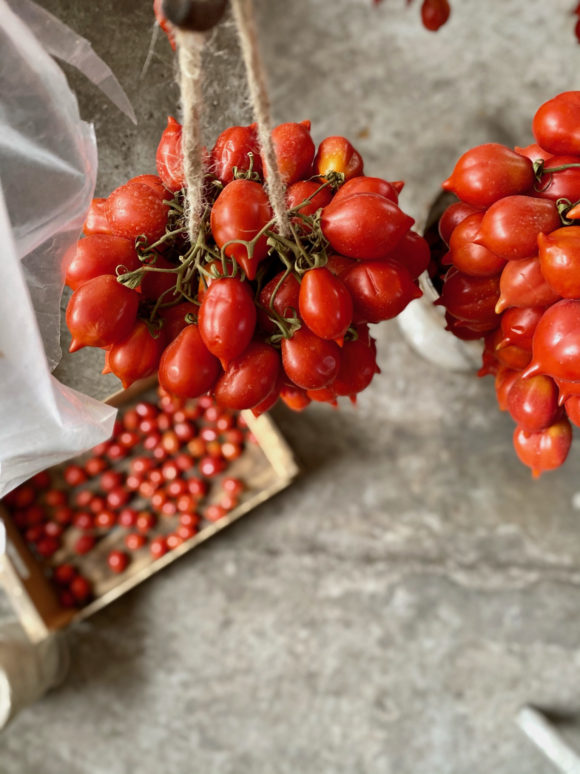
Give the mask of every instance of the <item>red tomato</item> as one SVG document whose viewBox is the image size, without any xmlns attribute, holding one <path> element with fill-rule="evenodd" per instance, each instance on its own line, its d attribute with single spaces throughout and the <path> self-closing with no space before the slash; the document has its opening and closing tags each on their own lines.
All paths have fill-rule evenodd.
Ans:
<svg viewBox="0 0 580 774">
<path fill-rule="evenodd" d="M 534 175 L 532 161 L 500 144 L 489 143 L 472 148 L 462 155 L 456 164 L 452 174 L 442 185 L 444 190 L 452 191 L 464 202 L 479 207 L 486 207 L 503 198 L 526 191 L 534 185 Z"/>
<path fill-rule="evenodd" d="M 167 190 L 159 176 L 152 174 L 141 174 L 127 181 L 125 185 L 144 184 L 152 189 L 163 198 L 167 198 Z"/>
<path fill-rule="evenodd" d="M 580 199 L 580 156 L 552 156 L 545 165 L 546 172 L 541 176 L 539 181 L 534 187 L 534 196 L 551 199 L 555 201 L 564 198 L 574 202 Z M 577 165 L 566 169 L 550 172 L 549 169 L 572 164 Z"/>
<path fill-rule="evenodd" d="M 453 230 L 449 243 L 450 253 L 450 258 L 454 266 L 460 271 L 471 276 L 489 277 L 499 274 L 506 263 L 505 259 L 500 257 L 482 245 L 474 243 L 482 222 L 484 213 L 479 212 L 468 216 Z"/>
<path fill-rule="evenodd" d="M 315 173 L 323 177 L 327 176 L 331 172 L 335 172 L 343 174 L 346 180 L 362 175 L 363 171 L 363 160 L 361 156 L 346 138 L 339 136 L 332 136 L 324 139 L 320 144 L 314 160 L 314 169 Z"/>
<path fill-rule="evenodd" d="M 483 337 L 487 333 L 497 328 L 497 319 L 486 322 L 468 322 L 455 318 L 449 311 L 445 311 L 445 317 L 446 323 L 445 330 L 452 332 L 454 336 L 462 340 L 469 341 L 476 340 Z"/>
<path fill-rule="evenodd" d="M 252 163 L 253 170 L 259 174 L 263 171 L 256 128 L 256 123 L 249 126 L 238 126 L 230 127 L 220 134 L 211 152 L 211 165 L 213 173 L 222 183 L 227 184 L 234 180 L 234 169 L 236 168 L 241 171 L 247 171 L 250 167 L 250 154 L 253 154 Z"/>
<path fill-rule="evenodd" d="M 455 228 L 469 216 L 476 213 L 481 212 L 481 208 L 460 201 L 450 204 L 442 214 L 438 224 L 439 235 L 448 247 L 451 236 Z"/>
<path fill-rule="evenodd" d="M 512 345 L 504 346 L 499 346 L 497 343 L 495 352 L 498 363 L 507 367 L 520 370 L 525 368 L 529 363 L 531 359 L 531 349 L 528 349 Z"/>
<path fill-rule="evenodd" d="M 417 279 L 427 268 L 431 258 L 431 254 L 429 246 L 425 239 L 413 231 L 409 231 L 397 245 L 388 258 L 405 267 L 409 272 L 413 280 Z"/>
<path fill-rule="evenodd" d="M 306 216 L 312 215 L 329 204 L 333 200 L 332 191 L 329 186 L 321 189 L 320 182 L 308 180 L 301 180 L 288 187 L 286 194 L 287 209 L 292 209 L 297 207 L 303 202 L 312 197 L 308 203 L 299 208 L 298 212 Z M 293 223 L 297 225 L 305 232 L 309 233 L 311 229 L 309 225 L 302 221 L 300 216 L 293 217 Z"/>
<path fill-rule="evenodd" d="M 92 588 L 88 580 L 80 575 L 78 575 L 70 582 L 69 589 L 76 602 L 82 604 L 86 602 L 92 595 Z M 83 536 L 85 537 L 78 540 L 88 540 L 89 536 Z"/>
<path fill-rule="evenodd" d="M 163 331 L 158 331 L 157 336 L 153 336 L 146 324 L 142 321 L 138 321 L 126 339 L 113 345 L 110 351 L 108 360 L 111 371 L 120 379 L 125 389 L 129 387 L 133 382 L 151 375 L 156 372 L 165 344 L 165 339 Z"/>
<path fill-rule="evenodd" d="M 437 31 L 440 27 L 446 23 L 450 15 L 451 10 L 448 0 L 423 0 L 421 11 L 422 22 L 425 28 L 431 31 Z"/>
<path fill-rule="evenodd" d="M 398 191 L 393 184 L 381 178 L 361 176 L 357 176 L 348 180 L 339 188 L 334 197 L 333 201 L 336 203 L 358 193 L 372 193 L 380 195 L 398 205 Z"/>
<path fill-rule="evenodd" d="M 315 146 L 310 134 L 310 120 L 299 123 L 285 123 L 278 126 L 273 129 L 271 136 L 275 151 L 278 169 L 284 183 L 290 185 L 310 176 L 312 171 L 312 164 L 315 152 Z"/>
<path fill-rule="evenodd" d="M 125 536 L 125 544 L 128 549 L 133 551 L 138 550 L 144 546 L 147 542 L 147 538 L 143 534 L 137 533 L 130 533 Z"/>
<path fill-rule="evenodd" d="M 379 194 L 361 193 L 349 197 L 336 204 L 332 203 L 322 211 L 321 229 L 335 251 L 344 256 L 362 260 L 371 260 L 384 258 L 394 249 L 413 225 L 414 220 L 401 211 L 397 205 Z"/>
<path fill-rule="evenodd" d="M 356 260 L 335 254 L 328 255 L 328 260 L 326 266 L 327 269 L 337 276 L 340 277 L 357 264 Z"/>
<path fill-rule="evenodd" d="M 196 325 L 192 324 L 187 326 L 165 350 L 162 356 L 159 367 L 159 381 L 162 387 L 171 393 L 184 398 L 197 397 L 211 389 L 217 380 L 220 369 L 219 362 L 207 349 Z"/>
<path fill-rule="evenodd" d="M 357 264 L 343 275 L 342 279 L 353 299 L 353 322 L 358 323 L 374 323 L 393 318 L 397 315 L 414 299 L 419 298 L 422 294 L 418 287 L 414 284 L 408 271 L 397 263 L 389 260 L 367 261 Z"/>
<path fill-rule="evenodd" d="M 166 537 L 159 536 L 154 538 L 151 542 L 149 547 L 151 555 L 154 559 L 158 559 L 165 555 L 169 549 L 168 549 Z"/>
<path fill-rule="evenodd" d="M 501 343 L 502 346 L 513 345 L 526 349 L 531 349 L 532 343 L 532 338 L 536 327 L 545 310 L 541 307 L 534 307 L 518 308 L 514 307 L 506 310 L 502 315 L 500 325 L 502 338 Z"/>
<path fill-rule="evenodd" d="M 151 270 L 145 272 L 140 286 L 142 294 L 144 298 L 156 300 L 163 295 L 163 302 L 168 303 L 176 300 L 180 295 L 175 288 L 177 280 L 177 275 L 176 271 L 157 271 Z M 157 269 L 161 269 L 165 270 L 170 269 L 175 270 L 177 266 L 164 258 L 159 255 L 152 266 Z"/>
<path fill-rule="evenodd" d="M 169 207 L 163 203 L 164 195 L 157 190 L 142 182 L 128 182 L 111 193 L 107 200 L 106 213 L 113 233 L 133 240 L 143 234 L 151 244 L 164 234 L 166 226 Z"/>
<path fill-rule="evenodd" d="M 341 362 L 338 374 L 332 385 L 333 391 L 339 396 L 356 394 L 365 389 L 370 383 L 374 375 L 379 372 L 376 362 L 376 349 L 374 340 L 370 335 L 366 326 L 357 326 L 358 339 L 345 342 L 341 350 Z"/>
<path fill-rule="evenodd" d="M 536 257 L 517 261 L 509 261 L 503 269 L 499 282 L 500 296 L 496 306 L 496 312 L 499 314 L 509 307 L 546 307 L 558 300 L 559 297 L 546 282 L 542 273 L 539 259 Z"/>
<path fill-rule="evenodd" d="M 183 165 L 182 136 L 182 125 L 169 115 L 167 125 L 163 132 L 156 153 L 156 165 L 159 176 L 165 185 L 170 191 L 175 192 L 186 187 Z"/>
<path fill-rule="evenodd" d="M 570 424 L 567 419 L 563 419 L 538 433 L 529 433 L 520 427 L 516 427 L 513 438 L 514 447 L 521 462 L 530 467 L 534 478 L 538 477 L 542 472 L 555 469 L 563 464 L 568 454 L 572 440 L 572 432 Z"/>
<path fill-rule="evenodd" d="M 207 349 L 224 364 L 240 356 L 247 348 L 252 338 L 256 323 L 256 311 L 251 286 L 237 278 L 224 278 L 213 282 L 204 295 L 199 312 L 198 320 L 199 332 Z"/>
<path fill-rule="evenodd" d="M 555 383 L 549 376 L 538 375 L 527 378 L 519 378 L 512 384 L 507 397 L 507 406 L 512 419 L 525 431 L 531 433 L 539 432 L 555 422 L 558 412 L 558 389 Z"/>
<path fill-rule="evenodd" d="M 309 398 L 313 401 L 332 404 L 331 405 L 336 408 L 338 407 L 337 397 L 332 386 L 316 390 L 307 390 L 306 393 Z"/>
<path fill-rule="evenodd" d="M 107 210 L 107 198 L 94 198 L 91 203 L 83 227 L 83 233 L 87 236 L 98 234 L 112 234 L 111 226 L 108 219 Z"/>
<path fill-rule="evenodd" d="M 97 276 L 105 274 L 115 275 L 117 267 L 123 268 L 122 272 L 135 270 L 141 265 L 133 244 L 130 240 L 108 234 L 94 234 L 77 241 L 67 252 L 63 260 L 63 265 L 66 269 L 65 283 L 74 291 L 87 281 Z"/>
<path fill-rule="evenodd" d="M 218 380 L 215 387 L 215 397 L 218 404 L 227 408 L 238 410 L 250 409 L 264 401 L 272 392 L 276 386 L 280 367 L 280 358 L 278 352 L 270 345 L 257 341 L 253 341 L 240 356 L 232 360 L 228 368 Z"/>
<path fill-rule="evenodd" d="M 67 326 L 72 335 L 72 340 L 69 351 L 73 352 L 85 346 L 105 347 L 123 339 L 129 334 L 135 323 L 139 302 L 139 296 L 135 291 L 123 286 L 111 275 L 102 275 L 89 280 L 76 290 L 70 298 L 66 313 Z"/>
<path fill-rule="evenodd" d="M 282 379 L 282 372 L 280 368 L 279 369 L 278 377 L 276 383 L 269 394 L 260 402 L 253 407 L 252 408 L 252 412 L 255 417 L 258 417 L 270 410 L 277 402 L 280 396 L 280 390 L 283 382 Z"/>
<path fill-rule="evenodd" d="M 531 376 L 539 373 L 543 373 L 555 378 L 567 381 L 580 381 L 580 300 L 561 300 L 546 309 L 535 330 L 532 343 L 533 359 L 531 364 L 525 372 L 523 376 Z"/>
<path fill-rule="evenodd" d="M 580 155 L 580 91 L 568 91 L 560 94 L 543 104 L 535 114 L 532 125 L 533 134 L 540 146 L 553 154 L 568 155 L 566 154 Z"/>
<path fill-rule="evenodd" d="M 283 384 L 281 388 L 280 397 L 289 408 L 295 411 L 302 411 L 311 403 L 311 399 L 307 395 L 305 390 L 296 386 L 285 384 Z"/>
<path fill-rule="evenodd" d="M 533 162 L 540 160 L 546 160 L 552 157 L 550 153 L 536 144 L 532 144 L 525 147 L 514 147 L 515 152 L 528 158 Z"/>
<path fill-rule="evenodd" d="M 222 191 L 214 203 L 211 213 L 211 230 L 217 246 L 221 248 L 232 240 L 251 241 L 265 227 L 272 217 L 272 212 L 266 192 L 259 183 L 243 179 L 230 182 Z M 249 280 L 255 279 L 258 264 L 268 255 L 267 237 L 264 233 L 253 245 L 253 252 L 249 253 L 247 245 L 238 243 L 230 244 L 225 248 L 225 254 L 235 259 L 242 266 Z"/>
<path fill-rule="evenodd" d="M 499 324 L 499 319 L 495 313 L 494 309 L 499 297 L 499 281 L 497 277 L 472 277 L 458 271 L 453 270 L 446 275 L 440 298 L 434 304 L 443 306 L 455 317 L 463 321 L 490 323 L 495 320 Z"/>
<path fill-rule="evenodd" d="M 553 290 L 564 298 L 580 298 L 580 226 L 567 226 L 556 230 L 547 235 L 542 234 L 538 235 L 539 258 L 542 275 Z"/>
<path fill-rule="evenodd" d="M 279 330 L 278 326 L 270 319 L 269 314 L 272 308 L 279 315 L 284 318 L 290 317 L 297 314 L 299 305 L 300 282 L 294 274 L 290 273 L 283 279 L 285 272 L 281 271 L 266 284 L 262 289 L 259 296 L 259 303 L 263 308 L 258 310 L 258 316 L 260 327 L 268 333 L 273 333 Z M 273 302 L 271 300 L 275 290 L 276 292 Z"/>
<path fill-rule="evenodd" d="M 495 387 L 498 404 L 501 411 L 507 411 L 508 407 L 508 399 L 510 390 L 513 385 L 520 377 L 521 371 L 502 365 L 499 366 L 495 378 Z"/>
<path fill-rule="evenodd" d="M 299 306 L 300 316 L 311 331 L 321 338 L 333 340 L 343 337 L 352 321 L 353 311 L 353 300 L 342 280 L 325 268 L 318 268 L 307 271 L 303 276 L 300 284 L 299 299 Z"/>
<path fill-rule="evenodd" d="M 306 328 L 300 328 L 289 339 L 283 338 L 281 344 L 283 370 L 294 384 L 307 390 L 312 389 L 319 389 L 327 386 L 333 382 L 337 375 L 340 367 L 340 349 L 335 342 L 321 339 Z"/>
<path fill-rule="evenodd" d="M 84 470 L 79 465 L 71 464 L 64 469 L 63 477 L 67 484 L 72 487 L 75 487 L 87 481 L 87 476 Z"/>
<path fill-rule="evenodd" d="M 107 557 L 107 563 L 112 572 L 119 574 L 123 572 L 127 567 L 129 563 L 129 556 L 125 552 L 118 550 L 111 550 Z"/>
</svg>

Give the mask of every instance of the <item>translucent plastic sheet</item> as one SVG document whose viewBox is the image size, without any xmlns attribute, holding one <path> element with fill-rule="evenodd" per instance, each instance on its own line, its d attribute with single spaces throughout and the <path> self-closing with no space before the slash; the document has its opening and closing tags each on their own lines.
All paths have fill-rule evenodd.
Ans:
<svg viewBox="0 0 580 774">
<path fill-rule="evenodd" d="M 59 337 L 59 302 L 62 289 L 61 259 L 68 246 L 77 238 L 94 190 L 97 165 L 96 145 L 92 127 L 80 120 L 76 99 L 51 54 L 77 66 L 134 120 L 134 115 L 127 98 L 109 68 L 94 53 L 88 42 L 29 0 L 14 0 L 12 7 L 0 0 L 0 187 L 0 233 L 2 240 L 0 298 L 0 497 L 34 473 L 93 446 L 110 435 L 116 411 L 59 383 L 50 372 L 60 358 Z"/>
</svg>

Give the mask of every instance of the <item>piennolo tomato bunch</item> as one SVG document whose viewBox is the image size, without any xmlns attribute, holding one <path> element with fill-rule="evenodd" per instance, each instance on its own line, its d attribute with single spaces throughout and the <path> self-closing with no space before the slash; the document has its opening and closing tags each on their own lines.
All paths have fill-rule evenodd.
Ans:
<svg viewBox="0 0 580 774">
<path fill-rule="evenodd" d="M 326 137 L 316 151 L 308 122 L 277 125 L 272 134 L 279 170 L 285 184 L 289 235 L 278 233 L 263 179 L 262 164 L 255 125 L 229 127 L 206 155 L 205 208 L 195 243 L 189 241 L 184 213 L 184 180 L 180 124 L 170 117 L 156 153 L 158 175 L 139 175 L 118 188 L 105 199 L 94 199 L 84 227 L 84 235 L 66 258 L 66 283 L 74 290 L 65 315 L 72 337 L 71 352 L 88 345 L 106 350 L 105 370 L 114 372 L 126 386 L 157 371 L 161 385 L 174 396 L 193 397 L 212 392 L 223 408 L 265 411 L 281 397 L 292 409 L 300 410 L 314 400 L 336 404 L 338 396 L 354 396 L 368 386 L 377 370 L 375 345 L 368 326 L 394 317 L 421 294 L 415 281 L 430 259 L 425 240 L 410 229 L 414 221 L 397 206 L 402 183 L 363 175 L 363 158 L 344 137 Z"/>
<path fill-rule="evenodd" d="M 444 262 L 452 265 L 446 273 L 439 303 L 446 308 L 447 328 L 461 339 L 486 339 L 480 375 L 494 374 L 499 407 L 508 411 L 517 424 L 513 440 L 518 457 L 536 474 L 559 467 L 566 459 L 572 440 L 571 423 L 580 427 L 580 90 L 560 94 L 542 105 L 534 116 L 532 128 L 537 144 L 512 150 L 496 143 L 472 148 L 461 157 L 443 187 L 459 196 L 460 201 L 450 205 L 439 221 L 439 233 L 450 249 Z"/>
</svg>

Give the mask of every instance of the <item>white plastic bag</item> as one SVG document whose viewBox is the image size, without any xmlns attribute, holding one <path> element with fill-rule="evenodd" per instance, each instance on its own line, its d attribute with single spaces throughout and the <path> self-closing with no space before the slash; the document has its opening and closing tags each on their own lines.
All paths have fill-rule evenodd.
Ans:
<svg viewBox="0 0 580 774">
<path fill-rule="evenodd" d="M 110 436 L 116 410 L 60 384 L 50 373 L 60 358 L 59 335 L 62 282 L 61 262 L 65 250 L 77 239 L 94 190 L 97 164 L 96 143 L 92 127 L 80 119 L 76 100 L 51 53 L 77 66 L 134 120 L 131 105 L 109 68 L 93 52 L 89 43 L 30 0 L 14 0 L 13 7 L 0 0 L 0 62 L 0 175 L 0 379 L 0 497 L 43 468 L 87 449 Z"/>
</svg>

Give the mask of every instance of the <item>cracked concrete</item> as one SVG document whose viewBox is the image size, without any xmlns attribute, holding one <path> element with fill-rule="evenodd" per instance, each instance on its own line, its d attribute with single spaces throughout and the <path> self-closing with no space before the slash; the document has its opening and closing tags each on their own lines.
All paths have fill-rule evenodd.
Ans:
<svg viewBox="0 0 580 774">
<path fill-rule="evenodd" d="M 304 464 L 305 475 L 289 490 L 71 633 L 73 664 L 68 682 L 21 715 L 0 737 L 0 774 L 112 774 L 192 771 L 207 774 L 415 774 L 549 774 L 554 770 L 513 725 L 514 712 L 526 701 L 569 714 L 580 713 L 580 479 L 580 450 L 574 448 L 565 468 L 533 482 L 511 449 L 512 423 L 496 409 L 492 381 L 439 370 L 412 353 L 394 323 L 376 328 L 382 373 L 354 407 L 336 412 L 318 405 L 297 416 L 278 408 L 273 414 Z M 573 38 L 570 0 L 454 1 L 452 21 L 435 36 L 420 28 L 417 7 L 391 0 L 374 9 L 367 0 L 260 0 L 257 5 L 276 121 L 312 118 L 315 139 L 337 133 L 349 136 L 364 154 L 368 172 L 407 180 L 402 204 L 420 220 L 456 157 L 469 146 L 490 139 L 526 145 L 534 108 L 559 91 L 577 86 L 578 50 Z M 88 37 L 117 73 L 134 103 L 141 124 L 135 129 L 87 83 L 71 73 L 84 116 L 95 122 L 101 153 L 99 193 L 104 195 L 131 175 L 152 170 L 156 140 L 176 100 L 169 47 L 158 39 L 145 78 L 139 81 L 153 24 L 148 3 L 104 1 L 89 6 L 65 0 L 44 0 L 43 4 Z M 208 137 L 248 113 L 231 28 L 226 27 L 210 54 Z M 97 377 L 96 359 L 84 351 L 62 361 L 60 378 L 99 397 L 113 391 L 116 379 Z"/>
</svg>

